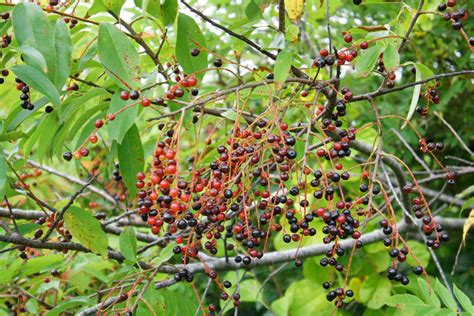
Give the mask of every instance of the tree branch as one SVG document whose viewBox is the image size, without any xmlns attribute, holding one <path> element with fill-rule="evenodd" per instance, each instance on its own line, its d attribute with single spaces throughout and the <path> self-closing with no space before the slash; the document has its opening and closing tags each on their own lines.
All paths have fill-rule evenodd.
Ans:
<svg viewBox="0 0 474 316">
<path fill-rule="evenodd" d="M 383 88 L 377 90 L 377 91 L 365 94 L 354 96 L 350 102 L 354 102 L 364 100 L 391 93 L 396 91 L 400 91 L 411 87 L 429 82 L 434 80 L 448 78 L 457 76 L 468 75 L 474 75 L 474 70 L 462 70 L 460 71 L 453 72 L 436 75 L 423 80 L 403 85 L 389 89 Z"/>
</svg>

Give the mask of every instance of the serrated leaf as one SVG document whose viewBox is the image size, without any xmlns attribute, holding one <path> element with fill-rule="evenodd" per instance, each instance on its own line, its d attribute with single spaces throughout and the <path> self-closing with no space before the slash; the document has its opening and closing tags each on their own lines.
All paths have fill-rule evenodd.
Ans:
<svg viewBox="0 0 474 316">
<path fill-rule="evenodd" d="M 438 278 L 436 281 L 436 290 L 439 296 L 445 305 L 447 307 L 453 311 L 457 311 L 457 306 L 456 302 L 447 288 L 439 282 Z"/>
<path fill-rule="evenodd" d="M 360 77 L 367 77 L 372 71 L 376 65 L 379 59 L 379 55 L 383 48 L 379 45 L 375 45 L 370 47 L 364 51 L 362 51 L 359 55 L 354 61 L 356 68 L 356 75 Z"/>
<path fill-rule="evenodd" d="M 133 227 L 126 227 L 122 232 L 119 237 L 119 242 L 120 250 L 124 257 L 128 260 L 133 262 L 136 260 L 137 248 L 137 242 L 136 235 L 135 231 Z"/>
<path fill-rule="evenodd" d="M 64 221 L 66 226 L 74 238 L 78 240 L 80 243 L 93 252 L 100 254 L 103 258 L 107 258 L 108 236 L 102 229 L 100 222 L 90 213 L 76 206 L 71 206 L 64 215 Z"/>
<path fill-rule="evenodd" d="M 408 122 L 412 117 L 416 109 L 418 103 L 420 91 L 421 91 L 421 85 L 419 84 L 414 87 L 414 89 L 410 106 L 409 111 L 407 115 L 406 121 L 402 126 L 403 129 L 408 123 Z M 427 78 L 433 76 L 433 74 L 430 69 L 423 65 L 419 63 L 415 63 L 417 64 L 414 64 L 416 70 L 415 81 L 417 82 Z"/>
<path fill-rule="evenodd" d="M 283 84 L 288 77 L 292 62 L 292 56 L 291 52 L 287 50 L 283 50 L 278 54 L 274 68 L 274 77 L 275 85 L 276 89 L 280 90 L 283 86 Z"/>
<path fill-rule="evenodd" d="M 122 174 L 123 180 L 125 183 L 129 192 L 130 196 L 135 197 L 138 191 L 136 187 L 136 176 L 138 172 L 142 172 L 144 167 L 144 154 L 139 132 L 137 127 L 134 123 L 125 135 L 121 144 L 117 146 L 120 169 Z"/>
<path fill-rule="evenodd" d="M 423 296 L 425 300 L 429 305 L 434 306 L 439 308 L 441 305 L 440 301 L 433 289 L 430 290 L 430 289 L 427 282 L 423 278 L 419 278 L 417 279 L 419 287 L 422 292 Z"/>
<path fill-rule="evenodd" d="M 138 106 L 133 106 L 127 109 L 119 115 L 112 121 L 107 124 L 107 128 L 109 133 L 109 138 L 116 141 L 121 144 L 126 133 L 132 126 L 137 116 L 138 110 Z M 120 98 L 120 93 L 116 92 L 112 97 L 110 102 L 109 113 L 114 113 L 128 105 L 134 102 L 133 100 L 125 101 Z"/>
<path fill-rule="evenodd" d="M 304 9 L 305 0 L 286 0 L 284 1 L 285 5 L 285 8 L 289 18 L 294 21 L 296 21 L 300 20 L 301 16 L 303 15 Z"/>
<path fill-rule="evenodd" d="M 472 303 L 470 298 L 463 292 L 454 284 L 453 285 L 453 291 L 457 299 L 464 310 L 464 311 L 469 313 L 472 315 L 474 315 L 474 307 Z"/>
<path fill-rule="evenodd" d="M 102 23 L 99 28 L 98 43 L 98 52 L 99 58 L 108 76 L 120 87 L 125 90 L 130 90 L 130 88 L 138 89 L 140 85 L 139 77 L 140 63 L 139 56 L 130 39 L 125 34 L 110 23 Z"/>
<path fill-rule="evenodd" d="M 391 72 L 398 68 L 400 63 L 400 57 L 398 51 L 398 49 L 392 44 L 394 43 L 390 43 L 386 48 L 384 51 L 383 56 L 383 62 L 385 67 L 387 71 Z"/>
<path fill-rule="evenodd" d="M 27 65 L 16 65 L 11 68 L 15 75 L 32 88 L 46 96 L 54 106 L 59 107 L 60 105 L 60 98 L 57 89 L 45 74 L 37 69 L 31 66 Z"/>
<path fill-rule="evenodd" d="M 180 13 L 178 16 L 177 34 L 177 38 L 175 51 L 178 62 L 183 68 L 188 75 L 204 69 L 207 67 L 207 52 L 203 51 L 199 46 L 206 47 L 206 41 L 194 19 L 184 14 Z M 190 54 L 191 49 L 196 48 L 202 50 L 198 56 L 194 57 Z M 201 79 L 205 75 L 201 73 L 195 76 Z"/>
</svg>

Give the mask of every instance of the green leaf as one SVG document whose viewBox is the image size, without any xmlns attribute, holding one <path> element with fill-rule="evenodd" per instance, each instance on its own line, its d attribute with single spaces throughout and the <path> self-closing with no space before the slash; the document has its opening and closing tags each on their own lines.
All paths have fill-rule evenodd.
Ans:
<svg viewBox="0 0 474 316">
<path fill-rule="evenodd" d="M 176 18 L 178 10 L 178 5 L 177 0 L 164 0 L 162 7 L 163 22 L 165 25 L 169 25 L 173 24 Z"/>
<path fill-rule="evenodd" d="M 148 287 L 143 296 L 143 300 L 140 300 L 136 311 L 136 315 L 166 315 L 167 307 L 164 300 L 163 296 L 154 288 L 151 286 Z M 152 308 L 153 312 L 149 309 Z M 146 305 L 144 301 L 148 303 Z"/>
<path fill-rule="evenodd" d="M 115 120 L 108 122 L 107 127 L 109 134 L 109 138 L 116 141 L 120 144 L 128 130 L 129 130 L 134 123 L 137 116 L 138 110 L 138 106 L 133 106 L 127 109 L 115 118 Z M 120 98 L 120 92 L 116 92 L 112 97 L 110 102 L 109 113 L 114 113 L 120 110 L 124 107 L 134 102 L 133 100 L 125 101 Z"/>
<path fill-rule="evenodd" d="M 428 266 L 430 258 L 430 254 L 425 244 L 417 241 L 412 240 L 414 241 L 409 241 L 407 242 L 408 246 L 416 256 L 418 262 L 412 257 L 414 256 L 408 256 L 407 260 L 406 262 L 411 266 L 417 266 L 421 263 L 421 266 Z"/>
<path fill-rule="evenodd" d="M 71 66 L 72 46 L 71 36 L 68 27 L 63 19 L 58 19 L 55 24 L 54 30 L 55 50 L 56 54 L 56 59 L 55 76 L 54 74 L 55 81 L 54 83 L 58 90 L 62 89 L 64 85 L 69 77 L 70 70 Z"/>
<path fill-rule="evenodd" d="M 406 121 L 402 126 L 403 129 L 408 123 L 408 122 L 412 117 L 416 109 L 418 103 L 420 91 L 421 91 L 421 84 L 419 84 L 414 87 L 414 89 L 410 106 L 409 111 L 407 115 Z M 414 64 L 416 70 L 415 81 L 417 82 L 427 78 L 433 76 L 433 74 L 431 70 L 425 66 L 419 63 L 415 63 L 417 64 Z"/>
<path fill-rule="evenodd" d="M 457 304 L 453 297 L 447 288 L 439 282 L 438 278 L 436 281 L 436 290 L 439 296 L 445 305 L 447 307 L 453 311 L 457 311 Z"/>
<path fill-rule="evenodd" d="M 100 222 L 90 213 L 76 206 L 71 206 L 64 215 L 64 222 L 74 238 L 76 239 L 87 248 L 93 252 L 100 254 L 102 257 L 106 258 L 107 256 L 108 238 L 106 233 L 102 229 Z"/>
<path fill-rule="evenodd" d="M 159 256 L 154 259 L 153 262 L 156 266 L 159 266 L 164 263 L 168 261 L 174 254 L 173 249 L 175 246 L 175 244 L 171 243 L 170 242 L 167 246 L 160 251 Z"/>
<path fill-rule="evenodd" d="M 131 196 L 134 197 L 138 191 L 136 187 L 136 176 L 138 172 L 142 172 L 144 167 L 144 153 L 138 129 L 134 123 L 125 135 L 122 144 L 118 144 L 118 155 L 120 168 L 123 179 Z"/>
<path fill-rule="evenodd" d="M 376 65 L 379 59 L 380 52 L 382 51 L 382 47 L 379 45 L 374 45 L 363 51 L 360 54 L 354 61 L 356 68 L 356 75 L 360 77 L 367 77 L 372 71 Z"/>
<path fill-rule="evenodd" d="M 250 0 L 250 1 L 246 7 L 245 10 L 245 14 L 248 20 L 251 21 L 252 21 L 262 16 L 262 14 L 260 8 L 256 3 L 254 0 Z"/>
<path fill-rule="evenodd" d="M 46 61 L 44 57 L 39 50 L 38 51 L 35 47 L 26 45 L 21 45 L 20 50 L 23 54 L 23 56 L 25 60 L 31 66 L 45 73 L 47 72 L 47 66 Z"/>
<path fill-rule="evenodd" d="M 85 305 L 89 305 L 93 304 L 93 300 L 89 298 L 85 297 L 74 297 L 76 298 L 69 299 L 58 304 L 55 308 L 51 310 L 46 313 L 46 316 L 55 316 L 59 315 L 63 312 L 71 309 L 77 307 Z"/>
<path fill-rule="evenodd" d="M 383 55 L 383 59 L 384 65 L 387 71 L 391 72 L 398 68 L 398 67 L 400 63 L 400 58 L 398 50 L 393 44 L 394 43 L 390 43 L 384 51 Z"/>
<path fill-rule="evenodd" d="M 221 116 L 226 118 L 232 121 L 240 120 L 241 116 L 238 115 L 238 114 L 235 110 L 231 109 L 226 111 L 222 113 L 221 112 Z"/>
<path fill-rule="evenodd" d="M 176 49 L 175 47 L 177 61 L 183 68 L 185 73 L 189 75 L 206 68 L 207 66 L 207 52 L 203 51 L 199 46 L 206 47 L 206 42 L 204 37 L 194 19 L 184 14 L 179 13 L 178 17 Z M 194 57 L 190 54 L 191 49 L 196 48 L 202 50 L 198 56 Z M 200 79 L 205 75 L 201 73 L 195 76 Z"/>
<path fill-rule="evenodd" d="M 126 227 L 122 232 L 119 237 L 119 240 L 120 250 L 124 257 L 128 260 L 133 262 L 136 261 L 137 247 L 137 242 L 135 230 L 131 227 Z"/>
<path fill-rule="evenodd" d="M 28 312 L 32 314 L 32 315 L 36 314 L 37 315 L 41 314 L 39 312 L 39 306 L 38 302 L 34 299 L 30 299 L 26 302 L 25 306 Z"/>
<path fill-rule="evenodd" d="M 299 34 L 300 30 L 299 27 L 293 24 L 291 24 L 286 28 L 285 37 L 286 40 L 291 42 L 294 43 L 297 41 Z"/>
<path fill-rule="evenodd" d="M 3 150 L 3 149 L 0 145 L 0 199 L 2 199 L 2 201 L 5 194 L 6 186 L 8 181 L 7 174 L 7 166 L 4 155 Z"/>
<path fill-rule="evenodd" d="M 425 301 L 426 302 L 430 305 L 432 306 L 439 307 L 441 306 L 440 301 L 433 289 L 430 290 L 430 289 L 427 282 L 426 282 L 424 278 L 418 278 L 417 280 L 421 291 L 422 291 L 423 297 Z"/>
<path fill-rule="evenodd" d="M 106 9 L 111 11 L 117 15 L 117 17 L 120 13 L 121 8 L 122 8 L 125 3 L 125 0 L 101 0 L 102 2 L 102 3 Z"/>
<path fill-rule="evenodd" d="M 274 68 L 274 75 L 275 85 L 276 89 L 280 90 L 283 86 L 283 84 L 288 77 L 292 62 L 292 56 L 291 52 L 287 50 L 283 50 L 278 54 Z"/>
<path fill-rule="evenodd" d="M 35 133 L 40 133 L 38 140 L 38 147 L 37 154 L 39 162 L 42 163 L 47 151 L 52 144 L 52 140 L 55 135 L 57 130 L 59 127 L 57 115 L 54 111 L 53 113 L 49 114 L 42 123 L 43 128 L 40 130 L 36 130 Z"/>
<path fill-rule="evenodd" d="M 16 65 L 11 68 L 15 75 L 32 88 L 36 90 L 44 95 L 49 99 L 51 103 L 57 107 L 59 107 L 61 102 L 58 92 L 52 82 L 48 78 L 45 74 L 33 67 L 28 65 Z"/>
<path fill-rule="evenodd" d="M 139 56 L 130 39 L 125 34 L 110 23 L 104 23 L 99 26 L 98 47 L 98 52 L 99 58 L 106 72 L 113 81 L 120 87 L 125 90 L 129 90 L 132 88 L 138 89 L 140 85 L 139 77 L 140 63 Z"/>
<path fill-rule="evenodd" d="M 366 303 L 368 308 L 374 309 L 378 309 L 383 306 L 385 301 L 390 297 L 391 291 L 391 285 L 390 281 L 385 278 L 378 276 L 373 276 L 363 283 L 360 289 L 360 296 L 361 302 Z"/>
<path fill-rule="evenodd" d="M 56 59 L 55 46 L 53 32 L 51 25 L 46 15 L 40 7 L 33 3 L 20 3 L 13 8 L 12 21 L 15 37 L 20 45 L 20 47 L 27 46 L 35 48 L 40 54 L 42 54 L 46 63 L 48 76 L 52 83 L 56 82 L 55 78 L 56 68 Z M 27 54 L 25 57 L 25 62 L 30 65 L 34 65 L 36 63 Z"/>
<path fill-rule="evenodd" d="M 0 135 L 0 142 L 2 142 L 14 140 L 25 137 L 26 134 L 21 131 L 13 131 L 15 132 L 10 132 L 3 134 Z"/>
<path fill-rule="evenodd" d="M 47 256 L 37 257 L 28 260 L 22 267 L 21 272 L 21 276 L 26 276 L 50 270 L 52 267 L 62 262 L 64 258 L 58 254 L 50 254 Z"/>
<path fill-rule="evenodd" d="M 402 309 L 409 307 L 422 306 L 427 306 L 423 301 L 416 296 L 415 295 L 407 294 L 398 294 L 392 296 L 388 298 L 385 302 L 387 305 L 396 307 Z"/>
<path fill-rule="evenodd" d="M 463 292 L 454 284 L 453 285 L 453 291 L 460 304 L 464 310 L 472 315 L 474 315 L 474 307 L 472 303 L 470 298 Z"/>
</svg>

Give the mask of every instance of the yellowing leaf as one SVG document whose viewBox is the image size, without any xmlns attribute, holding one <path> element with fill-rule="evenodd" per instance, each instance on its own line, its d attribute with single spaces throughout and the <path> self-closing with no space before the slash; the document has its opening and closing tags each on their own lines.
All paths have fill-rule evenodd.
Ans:
<svg viewBox="0 0 474 316">
<path fill-rule="evenodd" d="M 102 229 L 100 222 L 91 214 L 76 206 L 71 206 L 64 215 L 64 219 L 66 226 L 74 238 L 91 251 L 99 254 L 103 257 L 107 257 L 108 238 L 106 234 Z"/>
<path fill-rule="evenodd" d="M 285 5 L 285 8 L 290 19 L 294 21 L 298 21 L 301 17 L 303 13 L 304 9 L 304 5 L 305 1 L 303 0 L 286 0 L 284 1 Z"/>
<path fill-rule="evenodd" d="M 474 224 L 474 209 L 472 209 L 469 215 L 469 216 L 464 224 L 463 231 L 463 244 L 465 244 L 465 239 L 469 230 Z"/>
</svg>

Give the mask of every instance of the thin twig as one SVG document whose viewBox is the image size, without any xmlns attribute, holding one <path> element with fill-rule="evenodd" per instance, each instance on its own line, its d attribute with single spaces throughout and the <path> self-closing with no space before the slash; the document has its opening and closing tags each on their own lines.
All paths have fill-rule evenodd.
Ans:
<svg viewBox="0 0 474 316">
<path fill-rule="evenodd" d="M 432 171 L 426 164 L 416 153 L 413 149 L 399 132 L 393 128 L 391 128 L 390 131 L 394 133 L 400 140 L 402 143 L 410 152 L 415 159 L 415 160 L 419 162 L 422 167 L 431 175 L 433 174 Z"/>
<path fill-rule="evenodd" d="M 15 217 L 14 217 L 10 202 L 9 202 L 7 197 L 5 194 L 5 201 L 7 205 L 10 214 L 10 218 L 13 222 L 15 229 L 17 233 L 20 233 Z"/>
<path fill-rule="evenodd" d="M 471 150 L 461 138 L 459 135 L 451 125 L 441 116 L 438 112 L 434 111 L 435 117 L 436 115 L 451 132 L 459 142 L 462 146 L 469 154 L 471 156 L 473 156 L 474 154 Z"/>
</svg>

